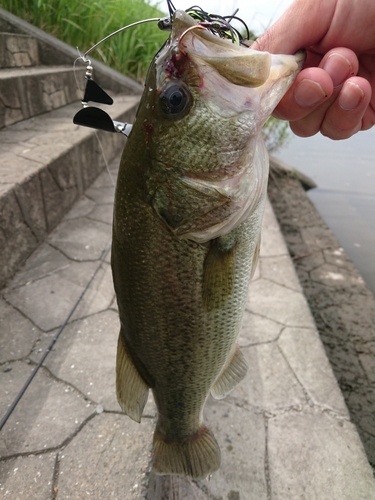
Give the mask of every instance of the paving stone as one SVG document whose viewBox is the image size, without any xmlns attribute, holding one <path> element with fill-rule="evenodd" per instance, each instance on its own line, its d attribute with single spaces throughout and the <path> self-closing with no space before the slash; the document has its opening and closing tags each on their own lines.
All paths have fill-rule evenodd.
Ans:
<svg viewBox="0 0 375 500">
<path fill-rule="evenodd" d="M 207 425 L 213 432 L 221 449 L 221 467 L 219 471 L 213 474 L 209 481 L 203 481 L 199 482 L 202 490 L 207 492 L 208 498 L 223 498 L 227 499 L 234 498 L 252 500 L 267 500 L 267 490 L 265 472 L 265 453 L 266 447 L 264 418 L 262 414 L 244 410 L 243 408 L 230 404 L 223 400 L 219 401 L 209 398 L 205 413 L 205 421 Z"/>
<path fill-rule="evenodd" d="M 57 272 L 71 265 L 71 261 L 65 257 L 62 253 L 45 243 L 44 243 L 37 248 L 37 249 L 28 259 L 23 267 L 16 275 L 8 285 L 8 289 L 11 289 L 28 284 L 55 272 Z"/>
<path fill-rule="evenodd" d="M 110 265 L 104 262 L 94 278 L 75 311 L 72 317 L 73 320 L 91 315 L 98 312 L 108 309 L 114 298 L 115 294 L 113 284 L 112 273 Z M 88 282 L 92 275 L 92 271 L 84 275 L 84 285 Z M 63 270 L 61 274 L 63 277 L 65 273 L 70 274 L 74 266 L 72 265 L 70 269 Z M 98 262 L 95 262 L 95 266 L 94 271 L 97 268 Z M 73 281 L 73 275 L 69 278 Z"/>
<path fill-rule="evenodd" d="M 364 455 L 362 445 L 353 425 L 345 420 L 312 410 L 307 411 L 286 413 L 270 419 L 268 423 L 268 441 L 269 463 L 272 499 L 277 500 L 330 500 L 334 499 L 347 500 L 375 500 L 374 482 L 371 469 Z"/>
<path fill-rule="evenodd" d="M 94 410 L 91 404 L 70 387 L 47 376 L 43 368 L 37 374 L 34 380 L 30 385 L 2 430 L 0 441 L 0 456 L 6 457 L 21 453 L 28 453 L 61 446 L 66 440 L 74 434 Z M 7 401 L 17 394 L 20 386 L 26 381 L 25 370 L 13 368 L 11 372 L 0 372 L 1 386 L 9 389 L 7 397 Z M 12 378 L 18 379 L 11 383 Z M 30 366 L 26 365 L 30 370 Z"/>
<path fill-rule="evenodd" d="M 37 239 L 25 222 L 21 211 L 15 196 L 14 192 L 10 192 L 0 199 L 0 227 L 2 228 L 0 232 L 0 247 L 2 250 L 0 253 L 0 287 L 4 286 L 5 282 L 31 253 L 35 248 L 37 244 Z"/>
<path fill-rule="evenodd" d="M 324 264 L 315 269 L 309 273 L 312 280 L 327 286 L 336 286 L 341 283 L 347 287 L 351 285 L 359 285 L 364 284 L 362 277 L 358 275 L 350 276 L 347 272 L 343 273 L 340 267 L 329 264 Z"/>
<path fill-rule="evenodd" d="M 114 191 L 115 191 L 114 187 L 108 187 L 97 189 L 96 189 L 92 187 L 90 189 L 86 190 L 86 196 L 87 196 L 95 202 L 95 203 L 100 205 L 105 204 L 112 204 L 113 206 L 114 198 Z"/>
<path fill-rule="evenodd" d="M 113 207 L 111 204 L 108 204 L 104 205 L 96 206 L 93 210 L 87 217 L 89 219 L 98 221 L 103 222 L 112 226 L 113 214 Z"/>
<path fill-rule="evenodd" d="M 250 291 L 246 306 L 246 309 L 254 313 L 274 320 L 289 326 L 295 326 L 314 327 L 315 325 L 303 294 L 270 281 L 262 278 L 251 284 Z"/>
<path fill-rule="evenodd" d="M 351 264 L 352 264 L 350 260 L 342 247 L 335 247 L 337 248 L 327 249 L 323 251 L 324 258 L 326 263 L 335 265 L 339 267 L 343 266 L 345 267 Z"/>
<path fill-rule="evenodd" d="M 149 478 L 146 500 L 164 500 L 167 498 L 175 498 L 179 500 L 206 500 L 209 498 L 206 492 L 202 491 L 197 483 L 188 478 L 179 476 L 169 475 L 160 476 L 151 471 Z M 205 484 L 201 487 L 205 488 Z"/>
<path fill-rule="evenodd" d="M 0 168 L 1 184 L 6 183 L 14 183 L 21 182 L 38 172 L 41 166 L 39 162 L 24 158 L 19 154 L 26 149 L 25 144 L 16 145 L 19 149 L 19 151 L 13 151 L 14 146 L 12 147 L 12 151 L 6 151 L 2 152 L 2 160 Z"/>
<path fill-rule="evenodd" d="M 84 261 L 87 260 L 96 260 L 100 258 L 111 237 L 111 227 L 101 222 L 90 220 L 86 218 L 80 218 L 78 219 L 66 220 L 62 221 L 58 228 L 51 234 L 48 240 L 50 244 L 57 248 L 70 258 L 74 260 Z"/>
<path fill-rule="evenodd" d="M 266 232 L 267 236 L 261 238 L 261 255 L 265 256 L 288 255 L 288 251 L 284 240 L 280 231 L 280 229 L 272 208 L 267 198 L 262 227 L 263 234 Z"/>
<path fill-rule="evenodd" d="M 311 227 L 301 228 L 300 232 L 303 240 L 306 245 L 310 251 L 315 249 L 319 249 L 323 250 L 336 247 L 337 243 L 333 235 L 328 232 L 322 232 L 320 227 L 316 227 Z"/>
<path fill-rule="evenodd" d="M 66 327 L 55 346 L 55 348 L 48 357 L 45 364 L 57 378 L 64 380 L 75 387 L 90 399 L 110 410 L 120 411 L 115 392 L 115 367 L 117 343 L 119 331 L 119 322 L 117 314 L 111 310 L 91 316 L 82 320 L 76 321 Z"/>
<path fill-rule="evenodd" d="M 63 324 L 72 310 L 98 266 L 99 262 L 84 262 L 82 263 L 72 263 L 68 266 L 64 266 L 61 270 L 52 275 L 48 275 L 27 285 L 6 292 L 6 297 L 12 305 L 16 307 L 42 330 L 47 331 L 54 329 Z M 89 315 L 107 309 L 112 302 L 114 295 L 111 272 L 109 265 L 104 263 L 75 311 L 73 319 Z"/>
<path fill-rule="evenodd" d="M 73 185 L 66 189 L 62 189 L 54 177 L 48 169 L 44 169 L 39 174 L 41 184 L 43 193 L 43 199 L 45 207 L 45 215 L 47 223 L 47 228 L 48 232 L 52 231 L 60 221 L 65 213 L 72 207 L 79 194 L 77 186 Z M 66 163 L 70 164 L 70 161 L 65 159 Z"/>
<path fill-rule="evenodd" d="M 245 310 L 243 318 L 242 327 L 239 342 L 239 346 L 245 346 L 269 342 L 276 340 L 284 327 L 283 325 L 267 318 L 254 314 L 247 310 Z M 250 288 L 250 294 L 251 292 L 251 286 Z"/>
<path fill-rule="evenodd" d="M 296 291 L 302 293 L 301 286 L 289 255 L 281 255 L 283 256 L 261 258 L 259 264 L 261 277 Z"/>
<path fill-rule="evenodd" d="M 60 155 L 65 152 L 66 149 L 69 144 L 69 136 L 65 134 L 60 130 L 54 131 L 53 129 L 48 132 L 44 131 L 44 134 L 36 133 L 27 141 L 23 143 L 22 152 L 20 156 L 24 158 L 38 163 L 42 165 L 59 159 Z"/>
<path fill-rule="evenodd" d="M 92 184 L 91 187 L 93 189 L 99 189 L 104 187 L 109 188 L 115 188 L 116 178 L 118 176 L 114 175 L 117 173 L 120 160 L 118 156 L 115 161 L 111 163 L 109 167 L 109 171 L 106 169 L 102 172 Z"/>
<path fill-rule="evenodd" d="M 17 457 L 0 462 L 0 495 L 3 500 L 51 500 L 53 479 L 56 457 L 56 453 L 44 453 L 37 456 L 33 455 Z"/>
<path fill-rule="evenodd" d="M 74 219 L 87 216 L 95 207 L 95 203 L 84 195 L 82 195 L 79 200 L 77 200 L 72 209 L 66 214 L 64 218 L 65 220 Z"/>
<path fill-rule="evenodd" d="M 6 365 L 12 369 L 5 372 L 3 368 L 0 371 L 0 391 L 1 396 L 0 401 L 0 413 L 2 417 L 5 415 L 13 401 L 23 386 L 25 382 L 32 372 L 34 367 L 22 361 L 13 361 L 15 362 L 10 362 Z M 0 434 L 0 441 L 3 436 L 3 434 Z"/>
<path fill-rule="evenodd" d="M 144 495 L 146 488 L 146 475 L 149 469 L 151 454 L 151 445 L 154 425 L 151 419 L 145 419 L 140 425 L 125 416 L 113 414 L 102 413 L 89 421 L 81 431 L 63 451 L 61 457 L 58 484 L 58 499 L 78 499 L 89 498 L 95 500 L 114 499 L 112 500 L 135 499 L 140 500 Z"/>
<path fill-rule="evenodd" d="M 31 66 L 39 64 L 38 47 L 37 42 L 34 38 L 20 34 L 6 33 L 0 33 L 0 60 L 2 68 L 11 67 Z"/>
<path fill-rule="evenodd" d="M 338 388 L 337 383 L 327 358 L 326 358 L 323 346 L 316 329 L 302 328 L 285 328 L 278 339 L 278 344 L 296 376 L 312 399 L 314 403 L 328 407 L 348 418 L 348 413 L 342 396 Z"/>
<path fill-rule="evenodd" d="M 71 66 L 38 66 L 21 68 L 3 69 L 1 73 L 0 84 L 1 101 L 7 103 L 21 102 L 22 111 L 22 115 L 21 119 L 26 119 L 46 112 L 57 107 L 63 106 L 79 99 L 79 93 L 74 82 L 73 70 Z M 13 122 L 7 121 L 2 126 L 10 125 Z M 85 68 L 76 68 L 82 74 Z"/>
<path fill-rule="evenodd" d="M 40 328 L 46 331 L 54 329 L 63 324 L 71 311 L 75 303 L 82 293 L 84 288 L 62 278 L 57 281 L 55 276 L 47 276 L 42 279 L 25 286 L 20 287 L 6 294 L 7 299 L 13 306 L 17 308 Z"/>
<path fill-rule="evenodd" d="M 281 352 L 276 343 L 269 343 L 243 348 L 241 348 L 249 367 L 247 374 L 242 382 L 229 393 L 226 400 L 230 402 L 246 408 L 252 407 L 272 412 L 282 408 L 300 407 L 306 403 L 306 398 L 301 386 Z"/>
<path fill-rule="evenodd" d="M 359 357 L 360 361 L 369 380 L 375 385 L 375 350 L 374 346 L 372 346 L 373 348 L 368 353 L 360 354 Z"/>
<path fill-rule="evenodd" d="M 26 223 L 31 229 L 38 241 L 41 242 L 45 239 L 47 232 L 47 227 L 44 209 L 43 198 L 39 176 L 38 175 L 34 175 L 24 182 L 22 184 L 18 183 L 15 188 L 15 193 L 19 204 L 21 208 L 24 219 Z"/>
<path fill-rule="evenodd" d="M 28 356 L 35 342 L 40 335 L 40 330 L 35 327 L 32 323 L 15 309 L 4 301 L 5 300 L 0 299 L 0 364 L 10 361 L 21 359 Z"/>
</svg>

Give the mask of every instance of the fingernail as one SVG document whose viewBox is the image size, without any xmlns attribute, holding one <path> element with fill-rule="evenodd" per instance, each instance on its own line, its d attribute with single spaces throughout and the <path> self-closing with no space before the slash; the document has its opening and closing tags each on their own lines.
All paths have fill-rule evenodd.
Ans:
<svg viewBox="0 0 375 500">
<path fill-rule="evenodd" d="M 326 61 L 324 65 L 324 69 L 330 76 L 333 82 L 335 88 L 341 85 L 349 76 L 354 74 L 352 66 L 349 60 L 344 56 L 340 54 L 336 53 L 332 53 Z"/>
<path fill-rule="evenodd" d="M 294 92 L 294 96 L 297 103 L 301 106 L 306 107 L 310 107 L 315 105 L 324 100 L 327 96 L 320 84 L 312 80 L 304 79 L 297 86 Z"/>
<path fill-rule="evenodd" d="M 348 81 L 344 85 L 340 93 L 338 100 L 340 107 L 344 110 L 348 111 L 352 111 L 356 109 L 361 102 L 364 97 L 364 93 L 360 87 L 356 84 L 352 82 Z"/>
</svg>

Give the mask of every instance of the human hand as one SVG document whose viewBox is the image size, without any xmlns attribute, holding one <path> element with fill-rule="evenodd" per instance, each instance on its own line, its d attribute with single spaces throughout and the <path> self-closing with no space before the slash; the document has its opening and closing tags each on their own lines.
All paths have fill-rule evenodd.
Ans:
<svg viewBox="0 0 375 500">
<path fill-rule="evenodd" d="M 305 48 L 307 56 L 304 67 L 297 77 L 294 83 L 275 110 L 274 117 L 289 120 L 292 131 L 297 135 L 305 137 L 313 135 L 319 131 L 324 135 L 333 139 L 345 139 L 359 131 L 371 128 L 375 123 L 375 0 L 363 0 L 356 2 L 349 0 L 327 0 L 320 2 L 313 0 L 296 0 L 278 21 L 253 44 L 252 48 L 278 53 L 294 53 L 301 48 Z"/>
</svg>

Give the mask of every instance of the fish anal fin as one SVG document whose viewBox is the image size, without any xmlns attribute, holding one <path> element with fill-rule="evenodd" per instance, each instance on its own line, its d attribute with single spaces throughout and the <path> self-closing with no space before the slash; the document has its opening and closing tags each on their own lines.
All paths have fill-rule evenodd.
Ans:
<svg viewBox="0 0 375 500">
<path fill-rule="evenodd" d="M 221 237 L 211 241 L 210 248 L 204 262 L 203 276 L 202 297 L 204 306 L 207 311 L 215 309 L 220 309 L 226 302 L 233 290 L 234 276 L 235 242 L 226 242 L 226 245 L 222 240 L 226 237 Z"/>
<path fill-rule="evenodd" d="M 216 471 L 220 466 L 220 449 L 216 440 L 212 433 L 206 426 L 202 425 L 200 429 L 192 436 L 182 441 L 173 441 L 165 437 L 156 427 L 154 435 L 153 446 L 153 466 L 154 470 L 157 474 L 164 475 L 169 474 L 189 477 L 195 480 L 204 479 L 210 474 Z"/>
<path fill-rule="evenodd" d="M 211 395 L 216 399 L 223 399 L 245 376 L 247 372 L 248 366 L 243 354 L 237 345 L 235 352 L 228 366 L 224 370 L 219 377 L 215 382 L 211 388 Z"/>
<path fill-rule="evenodd" d="M 137 422 L 141 421 L 142 413 L 147 401 L 149 388 L 139 373 L 131 357 L 124 341 L 123 336 L 120 331 L 118 342 L 116 366 L 116 392 L 118 401 L 121 408 L 129 417 Z"/>
</svg>

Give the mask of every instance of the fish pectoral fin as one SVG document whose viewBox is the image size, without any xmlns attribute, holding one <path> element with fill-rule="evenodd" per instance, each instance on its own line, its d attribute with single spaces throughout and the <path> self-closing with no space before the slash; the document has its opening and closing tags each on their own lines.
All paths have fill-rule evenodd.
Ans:
<svg viewBox="0 0 375 500">
<path fill-rule="evenodd" d="M 204 479 L 210 474 L 216 471 L 220 466 L 220 448 L 215 438 L 210 430 L 206 426 L 202 425 L 195 434 L 181 441 L 167 439 L 156 426 L 153 442 L 153 467 L 155 472 L 161 475 L 172 474 L 190 477 L 195 480 Z"/>
<path fill-rule="evenodd" d="M 211 395 L 216 399 L 223 399 L 245 376 L 247 372 L 248 366 L 243 354 L 238 346 L 229 364 L 221 374 L 211 388 Z"/>
<path fill-rule="evenodd" d="M 146 404 L 148 397 L 149 388 L 139 373 L 132 359 L 124 341 L 123 336 L 120 331 L 118 342 L 116 366 L 116 392 L 118 401 L 121 408 L 129 417 L 137 422 L 140 422 L 143 410 Z"/>
<path fill-rule="evenodd" d="M 235 248 L 236 243 L 234 239 L 232 240 L 230 235 L 226 235 L 211 241 L 209 250 L 204 262 L 203 273 L 202 294 L 202 298 L 205 309 L 209 311 L 223 307 L 233 291 L 234 275 L 234 270 Z"/>
</svg>

